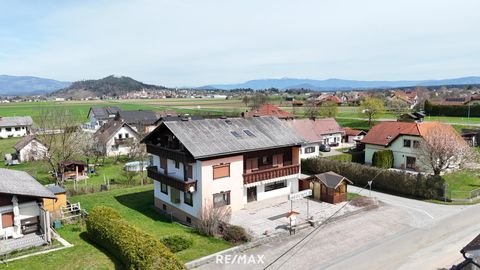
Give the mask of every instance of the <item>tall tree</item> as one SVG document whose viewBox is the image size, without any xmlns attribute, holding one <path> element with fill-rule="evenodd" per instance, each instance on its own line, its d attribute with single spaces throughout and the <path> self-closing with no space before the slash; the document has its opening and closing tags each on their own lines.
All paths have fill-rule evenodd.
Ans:
<svg viewBox="0 0 480 270">
<path fill-rule="evenodd" d="M 367 117 L 369 126 L 371 126 L 374 119 L 376 119 L 377 115 L 382 112 L 384 111 L 384 104 L 382 100 L 377 98 L 373 98 L 369 97 L 364 100 L 360 103 L 360 107 L 361 113 Z"/>
<path fill-rule="evenodd" d="M 40 111 L 40 115 L 37 124 L 38 130 L 35 135 L 44 143 L 47 149 L 46 161 L 55 175 L 57 184 L 63 186 L 65 178 L 63 180 L 64 169 L 62 165 L 66 162 L 79 156 L 84 153 L 85 145 L 88 141 L 88 139 L 82 131 L 71 111 L 64 108 L 46 108 Z"/>
<path fill-rule="evenodd" d="M 439 123 L 435 128 L 430 128 L 423 137 L 419 147 L 420 161 L 434 173 L 434 175 L 439 175 L 452 165 L 463 167 L 466 161 L 472 161 L 476 159 L 476 154 L 460 136 L 456 132 L 451 126 Z"/>
<path fill-rule="evenodd" d="M 251 109 L 257 109 L 263 105 L 263 104 L 267 103 L 268 99 L 268 98 L 265 94 L 261 93 L 256 93 L 251 99 Z"/>
<path fill-rule="evenodd" d="M 304 110 L 304 116 L 311 119 L 318 117 L 319 112 L 319 108 L 317 104 L 313 100 L 309 100 L 305 105 Z M 293 103 L 292 106 L 294 106 Z"/>
<path fill-rule="evenodd" d="M 321 117 L 329 118 L 333 118 L 337 116 L 338 112 L 338 106 L 335 102 L 331 101 L 325 101 L 327 102 L 323 102 L 321 106 L 319 108 L 319 113 Z"/>
</svg>

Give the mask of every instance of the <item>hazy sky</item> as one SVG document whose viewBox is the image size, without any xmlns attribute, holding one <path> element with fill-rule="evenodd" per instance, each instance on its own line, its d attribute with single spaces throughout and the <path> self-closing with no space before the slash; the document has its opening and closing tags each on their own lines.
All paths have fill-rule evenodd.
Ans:
<svg viewBox="0 0 480 270">
<path fill-rule="evenodd" d="M 289 77 L 318 79 L 335 78 L 370 80 L 436 79 L 474 75 L 480 75 L 480 0 L 334 0 L 298 1 L 268 0 L 210 1 L 206 0 L 134 1 L 0 1 L 0 74 L 40 76 L 62 80 L 96 79 L 113 74 L 130 76 L 141 81 L 169 86 L 198 86 L 215 83 L 234 83 L 254 79 Z"/>
</svg>

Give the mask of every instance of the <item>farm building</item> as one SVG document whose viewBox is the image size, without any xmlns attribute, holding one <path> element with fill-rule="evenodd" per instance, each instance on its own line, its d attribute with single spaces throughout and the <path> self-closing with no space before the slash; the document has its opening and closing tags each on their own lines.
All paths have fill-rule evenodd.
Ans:
<svg viewBox="0 0 480 270">
<path fill-rule="evenodd" d="M 33 119 L 29 116 L 18 116 L 13 117 L 0 117 L 0 138 L 21 137 L 25 136 L 30 134 L 32 125 L 33 125 Z"/>
</svg>

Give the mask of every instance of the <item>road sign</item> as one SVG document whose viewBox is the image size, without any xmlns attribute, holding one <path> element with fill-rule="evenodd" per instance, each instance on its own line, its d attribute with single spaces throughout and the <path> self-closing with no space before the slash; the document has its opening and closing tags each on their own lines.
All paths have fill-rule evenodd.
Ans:
<svg viewBox="0 0 480 270">
<path fill-rule="evenodd" d="M 307 197 L 312 195 L 312 191 L 311 189 L 307 189 L 296 193 L 289 194 L 289 200 L 298 200 L 302 198 Z"/>
</svg>

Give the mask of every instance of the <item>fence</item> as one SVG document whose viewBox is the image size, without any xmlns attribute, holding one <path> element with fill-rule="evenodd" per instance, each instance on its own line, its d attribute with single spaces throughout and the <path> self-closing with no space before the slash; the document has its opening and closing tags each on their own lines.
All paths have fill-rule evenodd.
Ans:
<svg viewBox="0 0 480 270">
<path fill-rule="evenodd" d="M 447 192 L 449 197 L 448 199 L 452 201 L 465 202 L 470 202 L 470 203 L 477 200 L 480 200 L 480 188 L 469 191 L 455 190 L 451 190 Z"/>
</svg>

